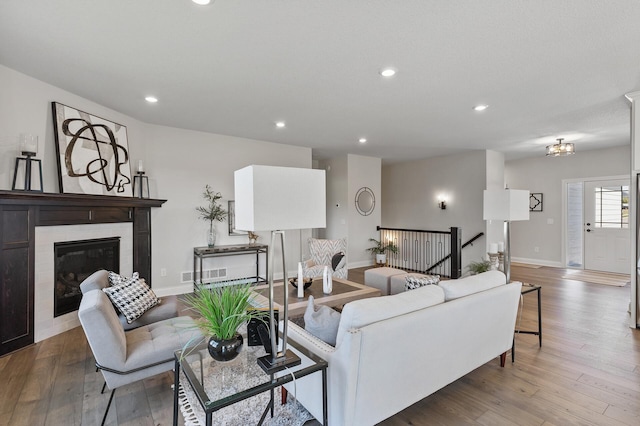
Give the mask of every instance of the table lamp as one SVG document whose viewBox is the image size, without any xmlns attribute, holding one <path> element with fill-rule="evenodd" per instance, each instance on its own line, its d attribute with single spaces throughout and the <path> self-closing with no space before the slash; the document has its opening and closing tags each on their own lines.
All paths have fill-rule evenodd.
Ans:
<svg viewBox="0 0 640 426">
<path fill-rule="evenodd" d="M 288 310 L 288 283 L 285 255 L 285 230 L 316 228 L 326 228 L 326 183 L 324 170 L 257 165 L 252 165 L 234 172 L 235 190 L 235 223 L 237 229 L 245 231 L 271 231 L 271 243 L 269 247 L 269 265 L 268 270 L 270 326 L 269 335 L 272 353 L 258 359 L 258 363 L 266 372 L 271 374 L 288 366 L 300 363 L 300 359 L 292 352 L 287 350 Z M 284 287 L 283 343 L 281 352 L 277 350 L 276 336 L 277 330 L 274 311 L 274 284 L 273 275 L 274 252 L 277 236 L 281 244 Z"/>
<path fill-rule="evenodd" d="M 529 220 L 529 190 L 500 189 L 499 190 L 484 190 L 483 217 L 484 220 L 500 220 L 504 221 L 504 232 L 505 246 L 504 267 L 507 283 L 510 283 L 510 268 L 511 260 L 510 237 L 510 221 Z"/>
</svg>

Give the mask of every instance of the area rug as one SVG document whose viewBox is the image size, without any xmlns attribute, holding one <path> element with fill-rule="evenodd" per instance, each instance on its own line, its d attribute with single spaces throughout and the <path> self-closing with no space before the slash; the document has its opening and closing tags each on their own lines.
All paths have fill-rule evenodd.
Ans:
<svg viewBox="0 0 640 426">
<path fill-rule="evenodd" d="M 619 274 L 613 273 L 592 271 L 576 270 L 577 271 L 570 272 L 562 276 L 562 278 L 567 279 L 592 283 L 605 285 L 622 287 L 623 286 L 630 282 L 630 275 L 626 274 Z"/>
<path fill-rule="evenodd" d="M 256 425 L 269 401 L 269 392 L 265 392 L 217 411 L 213 413 L 213 424 L 224 426 L 237 426 Z M 268 414 L 263 425 L 268 426 L 301 426 L 314 417 L 299 403 L 289 393 L 287 404 L 281 406 L 279 392 L 276 388 L 273 419 Z M 205 426 L 205 414 L 193 391 L 182 374 L 179 392 L 179 406 L 184 418 L 184 426 Z M 187 383 L 183 388 L 182 383 Z"/>
</svg>

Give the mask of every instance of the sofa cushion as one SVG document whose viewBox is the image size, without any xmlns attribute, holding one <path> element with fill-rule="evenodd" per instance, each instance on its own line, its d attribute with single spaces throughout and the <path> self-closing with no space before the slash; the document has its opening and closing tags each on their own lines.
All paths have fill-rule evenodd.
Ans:
<svg viewBox="0 0 640 426">
<path fill-rule="evenodd" d="M 327 343 L 333 346 L 336 344 L 336 338 L 341 317 L 340 313 L 327 306 L 319 305 L 315 305 L 313 296 L 309 296 L 307 308 L 304 315 L 305 330 Z"/>
<path fill-rule="evenodd" d="M 143 315 L 146 311 L 160 303 L 160 300 L 151 289 L 144 281 L 137 278 L 137 272 L 133 277 L 129 279 L 122 284 L 104 288 L 103 290 L 109 297 L 112 302 L 125 317 L 128 323 L 130 324 Z"/>
<path fill-rule="evenodd" d="M 442 281 L 438 284 L 444 291 L 446 301 L 452 300 L 495 287 L 506 284 L 506 275 L 500 271 L 489 271 L 482 273 L 455 280 Z"/>
<path fill-rule="evenodd" d="M 410 292 L 405 292 L 394 295 L 362 299 L 347 303 L 344 307 L 342 313 L 335 345 L 339 346 L 343 335 L 349 330 L 355 328 L 359 328 L 369 324 L 415 311 L 445 302 L 445 297 L 443 289 L 438 286 L 429 285 Z"/>
</svg>

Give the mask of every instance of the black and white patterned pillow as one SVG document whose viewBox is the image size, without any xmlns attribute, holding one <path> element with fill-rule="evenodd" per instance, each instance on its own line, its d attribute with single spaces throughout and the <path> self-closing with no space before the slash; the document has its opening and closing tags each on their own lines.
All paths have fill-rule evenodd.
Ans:
<svg viewBox="0 0 640 426">
<path fill-rule="evenodd" d="M 128 277 L 124 276 L 112 271 L 109 271 L 108 275 L 108 279 L 110 286 L 114 286 L 126 284 L 128 282 L 133 279 L 139 279 L 139 274 L 138 272 L 134 272 L 132 276 L 133 277 Z"/>
<path fill-rule="evenodd" d="M 431 285 L 438 284 L 440 280 L 439 275 L 433 275 L 419 276 L 407 275 L 405 278 L 405 291 L 416 289 L 427 285 Z"/>
<path fill-rule="evenodd" d="M 125 317 L 128 324 L 130 324 L 143 315 L 146 311 L 159 304 L 160 300 L 151 289 L 143 280 L 138 278 L 137 271 L 132 278 L 128 278 L 117 275 L 125 280 L 119 280 L 120 284 L 114 284 L 110 287 L 104 288 L 103 291 L 107 294 L 111 301 Z M 109 278 L 111 282 L 111 272 Z"/>
</svg>

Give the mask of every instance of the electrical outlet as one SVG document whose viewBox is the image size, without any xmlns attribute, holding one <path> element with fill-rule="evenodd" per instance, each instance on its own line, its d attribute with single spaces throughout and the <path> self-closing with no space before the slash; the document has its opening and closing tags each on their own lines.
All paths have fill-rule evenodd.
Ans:
<svg viewBox="0 0 640 426">
<path fill-rule="evenodd" d="M 167 272 L 166 268 L 161 268 L 160 270 L 160 274 L 162 277 L 166 277 L 167 276 Z"/>
<path fill-rule="evenodd" d="M 538 253 L 540 252 L 540 248 L 536 246 L 535 248 L 534 246 L 534 252 Z"/>
</svg>

